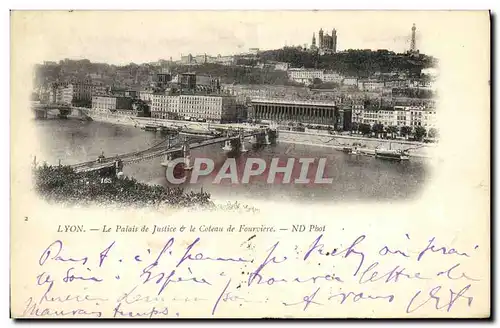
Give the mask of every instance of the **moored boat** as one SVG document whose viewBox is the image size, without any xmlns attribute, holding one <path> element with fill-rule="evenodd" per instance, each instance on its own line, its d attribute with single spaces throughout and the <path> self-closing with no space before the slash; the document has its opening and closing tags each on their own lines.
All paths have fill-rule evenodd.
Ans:
<svg viewBox="0 0 500 328">
<path fill-rule="evenodd" d="M 174 128 L 163 126 L 158 128 L 158 131 L 160 131 L 160 133 L 170 135 L 177 135 L 179 133 L 179 129 L 178 128 Z"/>
<path fill-rule="evenodd" d="M 357 147 L 343 147 L 341 150 L 346 153 L 349 154 L 355 155 L 359 154 L 358 149 Z"/>
<path fill-rule="evenodd" d="M 211 131 L 198 129 L 187 128 L 183 128 L 179 130 L 179 133 L 183 134 L 200 135 L 208 135 L 212 134 Z"/>
<path fill-rule="evenodd" d="M 380 149 L 376 149 L 375 152 L 375 157 L 378 158 L 396 160 L 409 160 L 409 155 L 408 151 L 404 150 L 400 150 Z"/>
<path fill-rule="evenodd" d="M 352 147 L 344 147 L 343 146 L 342 151 L 346 153 L 351 153 L 352 151 Z"/>
<path fill-rule="evenodd" d="M 156 132 L 158 128 L 157 126 L 149 125 L 145 125 L 144 128 L 145 131 L 149 131 Z"/>
</svg>

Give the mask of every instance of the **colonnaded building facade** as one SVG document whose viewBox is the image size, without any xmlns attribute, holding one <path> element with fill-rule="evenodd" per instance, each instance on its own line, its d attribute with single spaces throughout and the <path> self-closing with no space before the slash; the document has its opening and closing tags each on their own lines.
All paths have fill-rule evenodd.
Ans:
<svg viewBox="0 0 500 328">
<path fill-rule="evenodd" d="M 259 120 L 279 122 L 289 121 L 296 122 L 331 125 L 337 123 L 336 104 L 333 102 L 300 101 L 271 99 L 253 99 L 251 105 L 251 109 L 249 112 L 249 118 Z"/>
</svg>

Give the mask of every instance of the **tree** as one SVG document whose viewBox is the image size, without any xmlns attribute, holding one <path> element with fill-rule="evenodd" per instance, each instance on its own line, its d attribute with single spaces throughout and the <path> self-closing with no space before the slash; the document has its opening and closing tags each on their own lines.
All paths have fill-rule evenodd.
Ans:
<svg viewBox="0 0 500 328">
<path fill-rule="evenodd" d="M 150 117 L 150 108 L 148 104 L 144 101 L 140 99 L 133 99 L 132 102 L 132 108 L 138 111 L 140 116 L 146 117 Z"/>
<path fill-rule="evenodd" d="M 132 178 L 117 179 L 114 168 L 105 168 L 101 171 L 77 173 L 70 166 L 53 166 L 43 165 L 34 168 L 35 189 L 41 197 L 47 200 L 59 202 L 79 204 L 113 203 L 120 204 L 132 204 L 142 206 L 166 205 L 183 207 L 198 206 L 211 206 L 210 194 L 203 192 L 185 192 L 180 188 L 171 188 L 141 183 Z M 102 177 L 111 178 L 112 183 L 102 183 Z"/>
<path fill-rule="evenodd" d="M 419 74 L 422 68 L 437 66 L 437 60 L 423 54 L 418 57 L 411 57 L 403 54 L 399 54 L 389 51 L 353 50 L 332 54 L 327 54 L 320 56 L 318 52 L 303 51 L 294 47 L 288 47 L 281 49 L 264 51 L 260 53 L 260 61 L 278 61 L 291 63 L 291 67 L 299 67 L 325 69 L 335 70 L 341 74 L 348 76 L 360 76 L 367 77 L 376 72 L 413 71 Z"/>
<path fill-rule="evenodd" d="M 395 126 L 390 126 L 387 128 L 387 132 L 390 133 L 392 138 L 394 138 L 395 134 L 397 134 L 398 130 L 399 129 Z"/>
<path fill-rule="evenodd" d="M 377 133 L 377 136 L 384 131 L 384 127 L 381 123 L 377 123 L 373 125 L 372 130 L 376 135 Z"/>
<path fill-rule="evenodd" d="M 421 126 L 417 126 L 415 129 L 415 131 L 414 136 L 416 140 L 421 141 L 426 134 L 426 132 L 427 132 L 425 128 Z"/>
<path fill-rule="evenodd" d="M 355 122 L 353 123 L 352 123 L 351 127 L 351 131 L 355 131 L 355 132 L 359 131 L 359 127 L 360 127 L 359 123 Z"/>
<path fill-rule="evenodd" d="M 412 130 L 411 127 L 407 126 L 402 126 L 400 129 L 400 134 L 405 137 L 406 137 L 410 134 Z"/>
<path fill-rule="evenodd" d="M 372 130 L 370 126 L 370 125 L 362 123 L 362 124 L 359 125 L 359 131 L 364 135 L 370 134 Z"/>
<path fill-rule="evenodd" d="M 339 83 L 331 82 L 321 82 L 321 80 L 319 79 L 314 79 L 320 81 L 319 83 L 314 82 L 311 87 L 317 89 L 335 89 L 339 87 L 340 85 Z"/>
<path fill-rule="evenodd" d="M 435 128 L 430 128 L 428 132 L 428 137 L 431 138 L 437 138 L 439 135 L 439 133 L 437 129 Z"/>
</svg>

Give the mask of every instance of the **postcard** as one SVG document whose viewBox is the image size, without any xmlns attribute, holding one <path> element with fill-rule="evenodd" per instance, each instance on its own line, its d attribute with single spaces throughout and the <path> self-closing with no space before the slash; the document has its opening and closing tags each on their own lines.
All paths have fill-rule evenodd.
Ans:
<svg viewBox="0 0 500 328">
<path fill-rule="evenodd" d="M 485 318 L 490 317 L 490 12 L 484 11 L 11 11 L 11 318 L 146 318 L 150 319 L 217 318 Z"/>
</svg>

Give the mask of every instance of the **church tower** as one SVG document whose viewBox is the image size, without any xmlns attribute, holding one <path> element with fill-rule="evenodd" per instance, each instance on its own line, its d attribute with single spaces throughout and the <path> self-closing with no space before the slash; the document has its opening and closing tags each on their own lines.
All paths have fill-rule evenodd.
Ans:
<svg viewBox="0 0 500 328">
<path fill-rule="evenodd" d="M 315 33 L 313 33 L 312 42 L 312 46 L 310 47 L 315 48 L 316 46 L 316 40 Z"/>
<path fill-rule="evenodd" d="M 318 45 L 319 48 L 323 48 L 324 47 L 323 32 L 322 27 L 319 32 L 319 36 Z"/>
<path fill-rule="evenodd" d="M 331 48 L 334 54 L 335 52 L 336 54 L 337 48 L 337 32 L 335 28 L 332 31 L 332 48 Z"/>
</svg>

